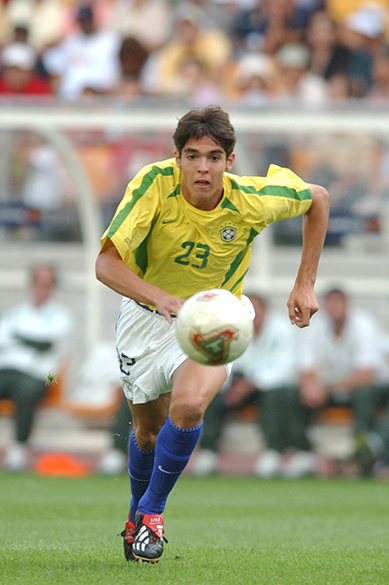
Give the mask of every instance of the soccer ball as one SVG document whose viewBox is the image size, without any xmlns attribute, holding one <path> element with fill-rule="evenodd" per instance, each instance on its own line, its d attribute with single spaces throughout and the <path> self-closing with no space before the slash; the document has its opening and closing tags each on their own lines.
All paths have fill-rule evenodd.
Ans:
<svg viewBox="0 0 389 585">
<path fill-rule="evenodd" d="M 197 293 L 188 299 L 181 308 L 175 321 L 177 338 L 183 351 L 194 361 L 207 365 L 214 366 L 228 363 L 239 357 L 246 349 L 251 339 L 253 331 L 252 315 L 248 306 L 227 290 L 221 289 L 213 289 Z"/>
</svg>

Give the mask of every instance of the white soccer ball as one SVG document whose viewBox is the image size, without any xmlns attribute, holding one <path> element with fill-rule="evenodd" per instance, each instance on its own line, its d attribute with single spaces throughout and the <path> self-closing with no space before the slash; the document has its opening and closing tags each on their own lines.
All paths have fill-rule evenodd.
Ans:
<svg viewBox="0 0 389 585">
<path fill-rule="evenodd" d="M 248 306 L 227 290 L 221 289 L 212 289 L 197 293 L 188 299 L 181 308 L 175 321 L 177 338 L 183 351 L 193 360 L 202 364 L 214 366 L 228 363 L 239 357 L 246 349 L 251 339 L 253 331 L 252 317 Z"/>
</svg>

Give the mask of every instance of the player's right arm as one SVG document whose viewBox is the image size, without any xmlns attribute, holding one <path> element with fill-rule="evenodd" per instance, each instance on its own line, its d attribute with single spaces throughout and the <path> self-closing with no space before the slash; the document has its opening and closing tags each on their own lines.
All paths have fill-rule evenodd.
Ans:
<svg viewBox="0 0 389 585">
<path fill-rule="evenodd" d="M 171 314 L 177 314 L 184 302 L 184 300 L 169 294 L 157 287 L 145 281 L 133 272 L 122 259 L 115 246 L 108 237 L 96 260 L 96 276 L 98 280 L 119 294 L 146 304 L 155 306 L 159 313 L 165 317 L 170 323 L 172 320 Z"/>
</svg>

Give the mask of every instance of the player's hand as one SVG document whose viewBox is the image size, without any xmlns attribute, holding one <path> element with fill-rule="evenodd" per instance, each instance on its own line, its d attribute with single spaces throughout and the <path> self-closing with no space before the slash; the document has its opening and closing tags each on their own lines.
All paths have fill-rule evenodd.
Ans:
<svg viewBox="0 0 389 585">
<path fill-rule="evenodd" d="M 161 295 L 155 305 L 158 312 L 166 318 L 169 323 L 172 323 L 172 314 L 177 315 L 185 300 L 165 293 L 166 294 Z"/>
<path fill-rule="evenodd" d="M 296 325 L 300 328 L 308 326 L 310 322 L 311 317 L 318 311 L 319 307 L 313 287 L 313 285 L 307 284 L 296 284 L 293 289 L 290 295 L 287 303 L 290 321 L 291 321 L 292 325 Z"/>
</svg>

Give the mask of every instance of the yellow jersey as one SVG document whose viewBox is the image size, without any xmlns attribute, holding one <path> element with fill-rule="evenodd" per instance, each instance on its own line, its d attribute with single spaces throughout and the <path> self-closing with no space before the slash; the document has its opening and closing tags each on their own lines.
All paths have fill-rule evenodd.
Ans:
<svg viewBox="0 0 389 585">
<path fill-rule="evenodd" d="M 198 291 L 214 288 L 225 288 L 240 298 L 244 280 L 249 268 L 252 245 L 255 237 L 272 222 L 295 217 L 304 213 L 309 209 L 312 199 L 311 192 L 306 183 L 290 170 L 271 164 L 266 177 L 241 177 L 228 172 L 224 174 L 222 199 L 214 210 L 206 211 L 195 208 L 186 201 L 181 192 L 182 171 L 178 168 L 173 158 L 144 167 L 128 185 L 123 199 L 119 205 L 110 225 L 102 237 L 102 247 L 108 237 L 113 242 L 124 262 L 139 276 L 146 281 L 175 296 L 186 299 Z"/>
</svg>

